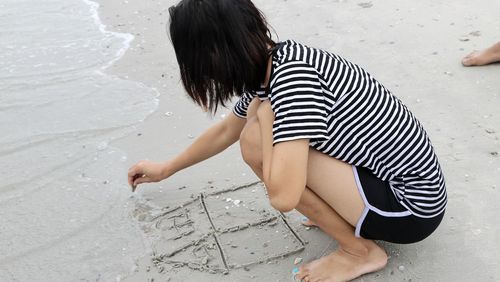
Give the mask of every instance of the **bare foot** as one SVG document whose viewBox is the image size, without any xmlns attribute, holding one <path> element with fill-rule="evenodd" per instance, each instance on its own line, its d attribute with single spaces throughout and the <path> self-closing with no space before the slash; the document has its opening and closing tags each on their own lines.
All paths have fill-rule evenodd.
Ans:
<svg viewBox="0 0 500 282">
<path fill-rule="evenodd" d="M 301 220 L 301 224 L 307 227 L 315 227 L 318 225 L 315 222 L 304 216 Z"/>
<path fill-rule="evenodd" d="M 469 54 L 462 59 L 462 64 L 465 66 L 481 66 L 500 61 L 500 41 L 492 46 L 486 49 L 479 51 L 475 51 Z"/>
<path fill-rule="evenodd" d="M 361 256 L 350 253 L 341 248 L 333 252 L 329 255 L 309 263 L 301 267 L 295 278 L 298 281 L 303 280 L 307 282 L 315 282 L 324 281 L 328 282 L 347 281 L 354 279 L 362 275 L 382 269 L 387 263 L 387 256 L 384 250 L 371 241 L 367 245 L 368 250 L 366 254 Z"/>
</svg>

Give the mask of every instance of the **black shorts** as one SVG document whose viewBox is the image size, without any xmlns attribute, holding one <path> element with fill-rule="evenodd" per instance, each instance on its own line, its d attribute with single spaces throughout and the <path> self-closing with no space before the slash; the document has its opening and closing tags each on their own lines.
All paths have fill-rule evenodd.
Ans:
<svg viewBox="0 0 500 282">
<path fill-rule="evenodd" d="M 365 204 L 365 208 L 356 226 L 355 235 L 366 239 L 389 241 L 388 242 L 405 244 L 418 242 L 429 236 L 439 225 L 444 215 L 444 212 L 437 216 L 432 218 L 422 218 L 415 216 L 398 201 L 391 189 L 388 182 L 380 180 L 367 169 L 359 167 L 352 166 L 357 186 Z"/>
</svg>

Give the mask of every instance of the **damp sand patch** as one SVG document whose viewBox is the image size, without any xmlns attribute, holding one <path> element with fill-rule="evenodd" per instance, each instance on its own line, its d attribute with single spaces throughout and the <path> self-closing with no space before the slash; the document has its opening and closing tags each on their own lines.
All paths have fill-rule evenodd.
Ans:
<svg viewBox="0 0 500 282">
<path fill-rule="evenodd" d="M 147 218 L 147 234 L 156 238 L 152 244 L 152 258 L 153 264 L 160 273 L 169 272 L 174 269 L 187 268 L 198 271 L 227 274 L 232 270 L 243 268 L 248 271 L 253 265 L 267 263 L 282 259 L 302 251 L 305 247 L 305 242 L 289 224 L 285 215 L 275 210 L 270 206 L 263 183 L 257 182 L 208 194 L 204 193 L 192 195 L 190 199 L 181 204 L 159 210 L 150 209 L 147 216 L 141 215 L 142 220 Z"/>
</svg>

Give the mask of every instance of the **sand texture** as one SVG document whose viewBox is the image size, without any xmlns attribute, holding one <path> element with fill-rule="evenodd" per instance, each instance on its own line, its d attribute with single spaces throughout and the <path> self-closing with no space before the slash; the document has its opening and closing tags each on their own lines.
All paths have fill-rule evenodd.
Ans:
<svg viewBox="0 0 500 282">
<path fill-rule="evenodd" d="M 372 1 L 277 0 L 273 1 L 257 0 L 256 4 L 265 14 L 281 40 L 291 39 L 336 53 L 365 68 L 404 102 L 423 124 L 430 136 L 444 171 L 448 187 L 449 203 L 445 217 L 439 229 L 430 237 L 422 242 L 409 245 L 383 244 L 390 257 L 387 267 L 379 272 L 363 276 L 357 281 L 494 281 L 500 278 L 500 235 L 498 215 L 500 211 L 500 141 L 500 64 L 477 68 L 463 68 L 459 61 L 471 50 L 487 47 L 500 39 L 500 1 L 410 1 L 406 0 Z M 260 183 L 238 188 L 246 184 L 255 182 L 256 178 L 243 163 L 239 151 L 239 145 L 235 145 L 220 155 L 180 173 L 161 183 L 141 186 L 135 194 L 136 209 L 131 217 L 138 222 L 147 241 L 148 254 L 136 260 L 136 267 L 126 276 L 125 281 L 289 281 L 297 257 L 305 262 L 321 257 L 336 247 L 336 243 L 318 229 L 301 227 L 298 213 L 283 215 L 270 208 Z M 101 2 L 100 16 L 110 29 L 133 34 L 135 39 L 124 57 L 107 70 L 120 77 L 139 81 L 158 90 L 160 103 L 157 111 L 137 127 L 133 133 L 112 144 L 128 154 L 128 166 L 143 158 L 159 161 L 173 157 L 206 128 L 228 113 L 231 109 L 223 109 L 212 118 L 194 106 L 184 93 L 180 82 L 174 53 L 166 32 L 169 6 L 177 2 L 168 0 L 110 0 Z"/>
<path fill-rule="evenodd" d="M 447 182 L 449 201 L 446 215 L 440 227 L 432 236 L 420 243 L 408 245 L 383 244 L 391 259 L 384 270 L 361 277 L 357 281 L 493 281 L 499 277 L 500 245 L 497 241 L 500 237 L 497 214 L 500 210 L 500 163 L 499 159 L 500 115 L 500 64 L 471 69 L 462 67 L 459 60 L 470 51 L 488 46 L 500 39 L 500 19 L 495 12 L 500 10 L 500 2 L 488 1 L 367 1 L 260 1 L 254 1 L 267 16 L 281 40 L 290 39 L 337 53 L 365 68 L 404 102 L 423 124 L 430 136 L 443 168 Z M 107 1 L 101 9 L 103 20 L 118 30 L 130 32 L 137 36 L 127 56 L 113 66 L 113 72 L 155 86 L 161 93 L 159 110 L 136 129 L 141 136 L 132 135 L 115 144 L 128 152 L 130 162 L 144 158 L 160 160 L 172 157 L 195 137 L 230 110 L 224 110 L 210 119 L 185 97 L 179 78 L 174 53 L 165 31 L 168 18 L 166 9 L 176 1 L 130 1 Z M 208 249 L 208 264 L 198 250 L 189 254 L 190 259 L 199 255 L 196 267 L 168 265 L 159 274 L 150 255 L 138 261 L 137 271 L 129 276 L 129 281 L 142 281 L 150 278 L 159 281 L 289 281 L 295 258 L 300 257 L 305 262 L 322 256 L 335 248 L 337 244 L 318 229 L 307 230 L 299 224 L 299 216 L 294 213 L 286 216 L 292 228 L 306 243 L 304 251 L 240 269 L 230 269 L 228 274 L 210 273 L 210 267 L 223 267 L 214 249 Z M 138 193 L 141 201 L 159 207 L 181 203 L 191 196 L 242 185 L 257 180 L 242 163 L 237 145 L 217 157 L 178 174 L 163 183 L 142 187 Z M 247 239 L 245 232 L 264 232 L 260 225 L 236 232 L 219 234 L 229 263 L 246 264 L 251 249 L 258 258 L 279 253 L 285 243 L 292 249 L 292 243 L 278 242 L 274 234 L 263 234 L 260 243 L 271 241 L 265 249 Z M 264 218 L 258 213 L 253 220 L 240 218 L 229 209 L 223 220 L 230 220 L 227 227 Z M 253 203 L 243 200 L 249 206 L 259 210 L 267 199 L 263 198 Z M 228 204 L 219 198 L 212 207 L 223 212 Z M 252 196 L 248 189 L 242 189 L 239 197 L 223 196 L 238 200 Z M 211 228 L 204 223 L 188 236 L 199 238 L 202 228 Z M 193 210 L 200 210 L 198 203 L 193 202 Z M 166 237 L 161 244 L 171 247 Z M 228 248 L 226 244 L 238 244 L 237 248 Z M 268 230 L 285 231 L 276 226 Z M 213 247 L 212 237 L 205 243 Z M 202 220 L 198 213 L 194 220 Z M 212 198 L 205 201 L 210 205 Z"/>
</svg>

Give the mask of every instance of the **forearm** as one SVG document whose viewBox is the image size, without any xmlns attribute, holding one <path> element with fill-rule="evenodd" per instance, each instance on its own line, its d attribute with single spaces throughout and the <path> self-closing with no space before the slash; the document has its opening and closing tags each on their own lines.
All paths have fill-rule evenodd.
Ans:
<svg viewBox="0 0 500 282">
<path fill-rule="evenodd" d="M 240 119 L 233 115 L 231 115 L 224 120 L 218 123 L 207 130 L 200 136 L 188 147 L 181 153 L 173 159 L 166 163 L 166 177 L 186 168 L 203 161 L 223 151 L 238 140 L 245 121 Z"/>
</svg>

